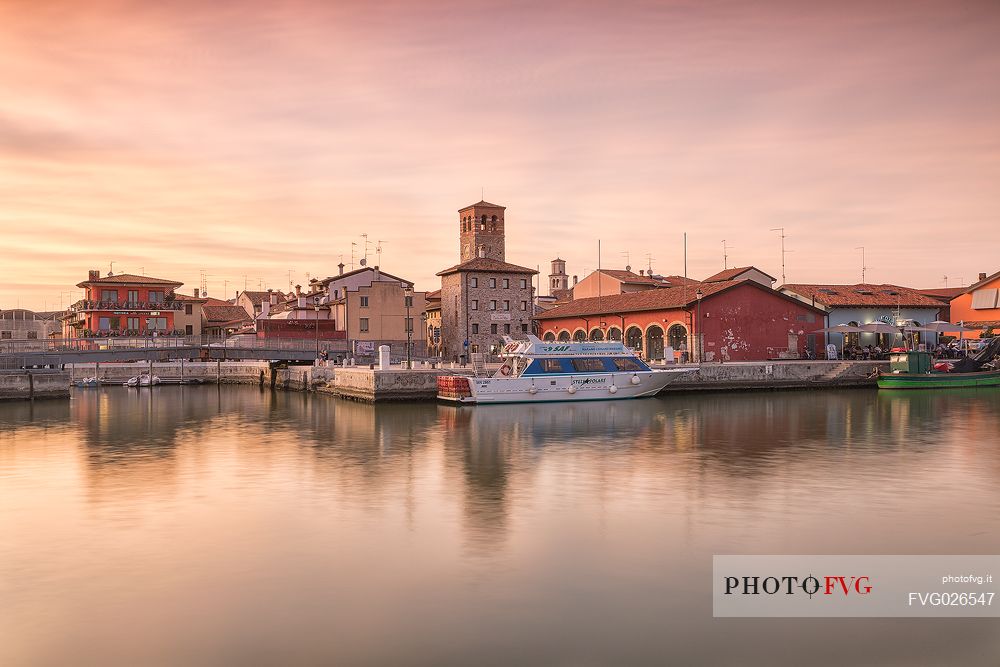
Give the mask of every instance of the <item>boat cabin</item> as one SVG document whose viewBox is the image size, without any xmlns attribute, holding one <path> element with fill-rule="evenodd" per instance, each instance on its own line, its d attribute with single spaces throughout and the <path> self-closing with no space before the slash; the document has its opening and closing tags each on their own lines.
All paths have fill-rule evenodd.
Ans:
<svg viewBox="0 0 1000 667">
<path fill-rule="evenodd" d="M 890 355 L 890 372 L 897 373 L 925 374 L 931 372 L 931 354 L 927 352 L 913 351 L 894 353 Z"/>
</svg>

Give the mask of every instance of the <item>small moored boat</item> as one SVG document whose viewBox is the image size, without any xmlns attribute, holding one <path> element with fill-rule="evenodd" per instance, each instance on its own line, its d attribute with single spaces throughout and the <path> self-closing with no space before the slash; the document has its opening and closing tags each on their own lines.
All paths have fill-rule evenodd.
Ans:
<svg viewBox="0 0 1000 667">
<path fill-rule="evenodd" d="M 473 377 L 454 375 L 438 377 L 438 397 L 443 400 L 461 403 L 516 403 L 623 399 L 653 396 L 681 374 L 697 370 L 693 368 L 652 369 L 630 349 L 616 341 L 594 342 L 545 342 L 530 334 L 525 342 L 506 339 L 501 353 L 502 363 L 499 369 L 490 377 Z"/>
<path fill-rule="evenodd" d="M 879 389 L 926 389 L 982 387 L 1000 386 L 1000 364 L 997 360 L 997 356 L 1000 351 L 1000 337 L 990 342 L 976 355 L 953 363 L 945 362 L 933 364 L 930 353 L 915 351 L 897 353 L 890 356 L 890 373 L 876 374 L 876 381 Z"/>
<path fill-rule="evenodd" d="M 149 374 L 141 374 L 131 378 L 123 383 L 123 386 L 132 387 L 143 387 L 156 386 L 161 384 L 161 379 L 155 375 L 150 376 Z"/>
</svg>

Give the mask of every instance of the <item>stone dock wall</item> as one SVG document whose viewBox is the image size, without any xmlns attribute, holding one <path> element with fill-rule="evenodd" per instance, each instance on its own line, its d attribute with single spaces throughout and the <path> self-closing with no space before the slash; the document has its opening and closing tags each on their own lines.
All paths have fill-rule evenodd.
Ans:
<svg viewBox="0 0 1000 667">
<path fill-rule="evenodd" d="M 60 398 L 69 398 L 69 376 L 67 372 L 56 370 L 1 370 L 0 375 L 0 400 L 26 400 Z"/>
</svg>

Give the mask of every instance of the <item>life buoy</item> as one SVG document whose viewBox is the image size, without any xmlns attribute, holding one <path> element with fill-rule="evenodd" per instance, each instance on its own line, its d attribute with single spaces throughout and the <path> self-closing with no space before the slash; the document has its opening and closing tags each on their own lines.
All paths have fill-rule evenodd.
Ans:
<svg viewBox="0 0 1000 667">
<path fill-rule="evenodd" d="M 507 365 L 505 364 L 499 369 L 501 374 L 504 376 L 509 376 L 511 373 L 511 368 Z"/>
</svg>

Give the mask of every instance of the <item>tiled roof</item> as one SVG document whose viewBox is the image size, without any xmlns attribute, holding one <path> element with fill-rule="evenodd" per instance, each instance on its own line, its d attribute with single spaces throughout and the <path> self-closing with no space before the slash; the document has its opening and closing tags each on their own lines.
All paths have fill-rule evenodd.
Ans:
<svg viewBox="0 0 1000 667">
<path fill-rule="evenodd" d="M 917 291 L 923 294 L 938 299 L 944 303 L 948 303 L 952 299 L 964 293 L 967 288 L 963 287 L 959 287 L 955 288 L 942 288 L 922 289 Z"/>
<path fill-rule="evenodd" d="M 441 297 L 441 289 L 430 291 L 425 293 L 425 301 L 437 300 L 440 301 Z"/>
<path fill-rule="evenodd" d="M 379 271 L 380 278 L 387 278 L 411 285 L 413 284 L 412 282 L 381 270 L 379 267 L 373 267 L 367 266 L 334 276 L 332 276 L 316 281 L 321 285 L 325 286 L 334 281 L 366 272 L 372 272 Z"/>
<path fill-rule="evenodd" d="M 787 284 L 782 286 L 782 290 L 791 292 L 829 307 L 872 306 L 940 308 L 942 303 L 939 299 L 923 294 L 917 290 L 890 284 L 865 284 L 843 285 L 805 284 Z"/>
<path fill-rule="evenodd" d="M 486 208 L 494 208 L 505 209 L 506 207 L 490 203 L 483 200 L 476 203 L 462 208 L 457 211 L 460 212 L 465 211 L 471 208 L 479 207 Z"/>
<path fill-rule="evenodd" d="M 698 280 L 678 275 L 670 275 L 661 277 L 668 282 L 672 286 L 695 285 L 701 283 Z"/>
<path fill-rule="evenodd" d="M 742 274 L 752 270 L 758 271 L 773 281 L 777 279 L 769 275 L 753 266 L 748 266 L 746 267 L 736 267 L 722 271 L 705 279 L 704 282 L 712 282 L 729 280 L 733 280 Z"/>
<path fill-rule="evenodd" d="M 634 284 L 638 284 L 659 285 L 663 283 L 651 277 L 640 275 L 628 270 L 601 269 L 600 272 L 608 276 L 625 283 Z"/>
<path fill-rule="evenodd" d="M 986 278 L 977 282 L 965 289 L 963 293 L 970 293 L 985 284 L 989 283 L 998 278 L 1000 278 L 1000 270 L 998 272 L 986 277 Z"/>
<path fill-rule="evenodd" d="M 518 273 L 523 274 L 538 274 L 536 270 L 488 258 L 479 257 L 454 266 L 437 273 L 438 277 L 461 271 L 472 272 Z"/>
<path fill-rule="evenodd" d="M 263 301 L 269 299 L 270 292 L 265 291 L 245 291 L 241 293 L 246 296 L 251 301 L 252 305 L 257 306 L 261 305 Z"/>
<path fill-rule="evenodd" d="M 204 306 L 203 311 L 204 317 L 207 323 L 212 324 L 222 324 L 241 321 L 248 321 L 251 319 L 247 312 L 243 307 L 226 304 L 227 305 L 208 305 Z"/>
<path fill-rule="evenodd" d="M 187 301 L 203 303 L 208 299 L 200 297 L 194 297 L 194 296 L 175 293 L 173 298 L 178 301 Z"/>
<path fill-rule="evenodd" d="M 537 319 L 550 319 L 598 314 L 606 314 L 683 308 L 697 301 L 695 289 L 680 287 L 672 287 L 596 297 L 576 299 L 564 305 L 560 305 L 539 315 Z M 707 284 L 700 286 L 704 298 L 734 286 L 745 284 L 745 281 L 730 281 Z"/>
<path fill-rule="evenodd" d="M 87 280 L 77 284 L 77 287 L 84 287 L 93 284 L 131 284 L 154 285 L 172 286 L 179 287 L 184 283 L 169 280 L 146 276 L 140 276 L 132 274 L 123 273 L 115 275 L 102 277 L 94 280 Z"/>
</svg>

